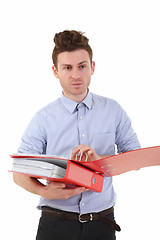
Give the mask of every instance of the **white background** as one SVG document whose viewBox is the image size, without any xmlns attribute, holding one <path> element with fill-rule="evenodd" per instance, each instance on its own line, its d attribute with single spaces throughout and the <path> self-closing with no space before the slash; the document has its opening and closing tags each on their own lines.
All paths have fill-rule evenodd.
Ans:
<svg viewBox="0 0 160 240">
<path fill-rule="evenodd" d="M 12 174 L 7 172 L 10 164 L 9 154 L 16 152 L 22 135 L 29 121 L 35 112 L 61 95 L 61 90 L 58 80 L 54 78 L 52 71 L 52 60 L 53 38 L 55 33 L 67 29 L 84 31 L 89 39 L 94 52 L 94 59 L 96 63 L 96 70 L 92 80 L 90 91 L 117 100 L 127 112 L 139 137 L 142 147 L 146 147 L 159 145 L 160 121 L 159 105 L 160 101 L 159 87 L 160 73 L 160 4 L 158 0 L 126 0 L 113 1 L 101 0 L 97 1 L 89 0 L 76 1 L 72 0 L 65 1 L 57 0 L 30 0 L 26 1 L 22 0 L 1 0 L 0 5 L 0 22 L 1 26 L 0 47 L 0 98 L 1 124 L 0 135 L 1 157 L 0 180 L 1 195 L 0 199 L 1 225 L 1 235 L 3 239 L 30 240 L 35 239 L 40 213 L 36 208 L 39 197 L 29 193 L 14 184 L 12 180 Z M 117 202 L 115 210 L 116 218 L 122 229 L 122 233 L 117 233 L 117 240 L 123 240 L 160 239 L 159 227 L 160 219 L 160 190 L 159 186 L 160 180 L 160 168 L 157 166 L 123 174 L 114 178 L 114 184 L 117 195 Z"/>
</svg>

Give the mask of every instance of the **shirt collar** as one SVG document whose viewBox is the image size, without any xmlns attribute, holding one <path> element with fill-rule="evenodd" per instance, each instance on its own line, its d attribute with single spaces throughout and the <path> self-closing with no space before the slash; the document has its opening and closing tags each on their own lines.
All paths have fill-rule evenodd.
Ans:
<svg viewBox="0 0 160 240">
<path fill-rule="evenodd" d="M 70 113 L 74 113 L 76 110 L 76 108 L 79 103 L 72 100 L 64 96 L 62 92 L 62 95 L 60 99 L 60 100 L 64 106 Z M 84 103 L 89 110 L 91 109 L 92 105 L 92 95 L 89 91 L 86 97 L 86 98 L 81 102 Z"/>
</svg>

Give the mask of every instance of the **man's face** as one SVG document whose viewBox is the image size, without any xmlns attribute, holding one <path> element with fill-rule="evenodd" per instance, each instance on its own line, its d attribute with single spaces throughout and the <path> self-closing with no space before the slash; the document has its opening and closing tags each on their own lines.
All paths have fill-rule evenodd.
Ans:
<svg viewBox="0 0 160 240">
<path fill-rule="evenodd" d="M 88 87 L 90 83 L 91 77 L 91 76 L 94 72 L 95 64 L 93 61 L 91 64 L 88 52 L 86 50 L 80 49 L 81 50 L 77 50 L 70 52 L 65 52 L 61 53 L 58 55 L 57 64 L 57 70 L 54 65 L 53 68 L 54 74 L 60 81 L 60 83 L 63 89 L 63 94 L 67 97 L 75 101 L 79 102 L 83 100 L 87 94 Z"/>
</svg>

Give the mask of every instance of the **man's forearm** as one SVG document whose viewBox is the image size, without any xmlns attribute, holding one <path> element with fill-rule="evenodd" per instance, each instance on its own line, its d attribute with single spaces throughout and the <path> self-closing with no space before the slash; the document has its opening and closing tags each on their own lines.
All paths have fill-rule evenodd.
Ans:
<svg viewBox="0 0 160 240">
<path fill-rule="evenodd" d="M 82 193 L 89 190 L 84 187 L 77 187 L 73 189 L 68 189 L 66 188 L 66 184 L 61 182 L 51 182 L 47 185 L 44 185 L 36 179 L 32 178 L 29 176 L 19 173 L 14 173 L 13 176 L 14 182 L 26 190 L 30 192 L 38 195 L 47 199 L 66 199 L 71 197 Z"/>
<path fill-rule="evenodd" d="M 40 195 L 41 197 L 43 189 L 44 185 L 39 181 L 36 179 L 30 177 L 30 176 L 19 173 L 13 173 L 13 178 L 15 183 L 26 190 L 34 194 Z"/>
</svg>

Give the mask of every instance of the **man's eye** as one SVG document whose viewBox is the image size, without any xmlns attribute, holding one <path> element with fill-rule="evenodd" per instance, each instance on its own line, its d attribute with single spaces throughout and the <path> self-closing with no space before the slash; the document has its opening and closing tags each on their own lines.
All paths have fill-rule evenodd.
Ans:
<svg viewBox="0 0 160 240">
<path fill-rule="evenodd" d="M 64 69 L 69 70 L 72 68 L 69 66 L 68 66 Z"/>
<path fill-rule="evenodd" d="M 78 68 L 82 69 L 86 67 L 86 65 L 82 65 Z"/>
<path fill-rule="evenodd" d="M 71 70 L 72 68 L 72 66 L 68 65 L 64 65 L 63 68 L 65 70 Z"/>
</svg>

